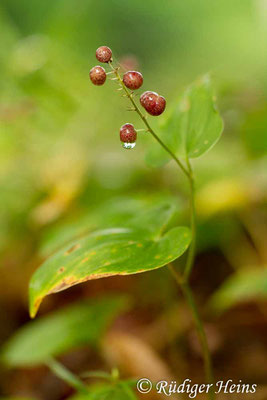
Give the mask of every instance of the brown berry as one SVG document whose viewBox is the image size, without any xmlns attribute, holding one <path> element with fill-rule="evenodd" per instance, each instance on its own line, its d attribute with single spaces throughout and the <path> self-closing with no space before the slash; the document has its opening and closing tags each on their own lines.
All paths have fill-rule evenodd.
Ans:
<svg viewBox="0 0 267 400">
<path fill-rule="evenodd" d="M 133 90 L 139 89 L 142 86 L 143 82 L 143 77 L 141 73 L 137 71 L 129 71 L 125 73 L 123 77 L 123 81 L 126 87 Z"/>
<path fill-rule="evenodd" d="M 109 63 L 107 62 L 111 61 L 112 56 L 112 52 L 110 48 L 106 46 L 100 46 L 96 51 L 96 57 L 100 62 L 105 63 Z"/>
<path fill-rule="evenodd" d="M 137 137 L 137 133 L 133 125 L 129 123 L 125 123 L 120 129 L 120 139 L 122 143 L 123 141 L 123 147 L 128 149 L 132 149 L 135 145 L 135 144 Z"/>
<path fill-rule="evenodd" d="M 146 91 L 141 95 L 140 100 L 141 105 L 143 106 L 150 115 L 157 116 L 161 115 L 164 111 L 166 106 L 166 101 L 164 97 L 157 94 L 156 92 Z"/>
<path fill-rule="evenodd" d="M 157 95 L 157 93 L 155 93 L 157 92 L 147 91 L 143 93 L 140 97 L 140 102 L 143 107 L 145 107 L 145 102 L 146 98 L 150 96 Z"/>
<path fill-rule="evenodd" d="M 90 78 L 93 84 L 99 86 L 103 85 L 105 83 L 106 79 L 106 73 L 104 68 L 100 66 L 94 66 L 90 71 Z"/>
</svg>

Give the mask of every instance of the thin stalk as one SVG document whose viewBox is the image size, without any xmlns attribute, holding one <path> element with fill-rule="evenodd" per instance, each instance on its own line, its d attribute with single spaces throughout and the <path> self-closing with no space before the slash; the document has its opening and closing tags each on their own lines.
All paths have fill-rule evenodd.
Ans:
<svg viewBox="0 0 267 400">
<path fill-rule="evenodd" d="M 169 269 L 171 273 L 181 289 L 189 307 L 191 311 L 194 323 L 197 333 L 199 341 L 201 345 L 204 363 L 205 377 L 207 383 L 212 385 L 208 393 L 210 400 L 214 400 L 215 399 L 213 370 L 211 358 L 206 335 L 201 317 L 198 310 L 192 291 L 189 285 L 179 273 L 175 269 L 172 265 L 168 265 Z"/>
<path fill-rule="evenodd" d="M 89 390 L 85 384 L 75 375 L 67 369 L 60 363 L 51 357 L 50 359 L 46 361 L 46 364 L 54 374 L 67 383 L 73 388 L 79 392 L 80 393 L 89 395 Z"/>
<path fill-rule="evenodd" d="M 202 349 L 205 371 L 206 379 L 207 383 L 214 385 L 214 380 L 212 363 L 206 335 L 200 315 L 194 299 L 194 297 L 191 289 L 187 282 L 181 282 L 181 288 L 189 306 L 191 310 L 195 325 L 198 336 Z M 209 391 L 209 396 L 210 400 L 214 400 L 215 396 L 214 387 L 213 385 Z"/>
<path fill-rule="evenodd" d="M 128 90 L 123 81 L 118 70 L 119 69 L 114 68 L 111 62 L 109 62 L 109 64 L 116 76 L 127 96 L 131 102 L 135 110 L 138 114 L 144 123 L 146 125 L 147 129 L 163 148 L 168 152 L 171 157 L 178 165 L 182 170 L 187 177 L 189 178 L 189 173 L 178 158 L 175 155 L 162 141 L 157 135 L 151 127 L 145 116 L 142 113 L 140 109 L 136 103 L 133 97 L 133 94 Z"/>
</svg>

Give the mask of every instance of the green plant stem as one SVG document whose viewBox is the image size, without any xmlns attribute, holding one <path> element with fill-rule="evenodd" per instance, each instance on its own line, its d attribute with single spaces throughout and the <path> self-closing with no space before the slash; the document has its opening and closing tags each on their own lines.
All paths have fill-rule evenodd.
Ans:
<svg viewBox="0 0 267 400">
<path fill-rule="evenodd" d="M 192 168 L 188 158 L 186 157 L 187 169 L 176 156 L 162 141 L 156 134 L 150 126 L 146 118 L 142 113 L 140 109 L 137 105 L 133 97 L 133 93 L 128 90 L 123 81 L 118 71 L 118 69 L 114 68 L 111 62 L 108 62 L 110 66 L 126 95 L 130 100 L 133 106 L 133 108 L 138 114 L 144 123 L 147 129 L 158 142 L 168 153 L 187 177 L 189 181 L 190 191 L 190 213 L 191 225 L 192 239 L 188 253 L 183 276 L 181 278 L 180 276 L 173 266 L 168 266 L 171 272 L 182 291 L 185 298 L 191 311 L 201 347 L 203 355 L 205 374 L 207 383 L 214 384 L 212 363 L 210 353 L 208 346 L 207 339 L 201 318 L 199 313 L 190 287 L 188 282 L 194 264 L 196 243 L 196 220 L 195 201 L 194 180 Z M 214 400 L 215 396 L 213 385 L 209 393 L 209 399 Z"/>
<path fill-rule="evenodd" d="M 187 281 L 185 281 L 183 277 L 178 274 L 178 273 L 172 265 L 168 265 L 169 269 L 174 278 L 181 289 L 189 307 L 191 311 L 198 337 L 201 345 L 204 363 L 205 374 L 206 382 L 214 385 L 214 380 L 212 363 L 206 335 L 201 317 L 198 310 L 192 291 Z M 209 391 L 209 399 L 214 400 L 215 398 L 214 386 L 213 385 Z"/>
<path fill-rule="evenodd" d="M 73 388 L 79 392 L 80 393 L 89 395 L 89 391 L 86 385 L 75 375 L 67 369 L 60 363 L 54 359 L 52 358 L 51 358 L 46 361 L 46 364 L 54 374 L 67 383 Z"/>
<path fill-rule="evenodd" d="M 138 114 L 144 123 L 147 129 L 163 148 L 168 152 L 171 157 L 177 164 L 188 178 L 189 178 L 189 173 L 182 163 L 181 162 L 175 155 L 162 141 L 157 135 L 151 127 L 147 120 L 147 119 L 142 113 L 140 109 L 136 103 L 133 96 L 133 93 L 130 92 L 125 85 L 118 71 L 118 69 L 114 68 L 111 62 L 108 62 L 110 66 L 117 78 L 126 95 L 129 99 L 133 105 L 134 109 Z"/>
<path fill-rule="evenodd" d="M 180 285 L 184 295 L 191 310 L 195 325 L 198 336 L 202 349 L 205 371 L 206 379 L 207 383 L 214 385 L 214 381 L 213 370 L 211 358 L 206 335 L 200 315 L 198 309 L 196 305 L 192 291 L 188 283 L 184 281 Z M 209 396 L 210 400 L 213 400 L 215 397 L 214 386 L 212 386 L 209 392 Z"/>
</svg>

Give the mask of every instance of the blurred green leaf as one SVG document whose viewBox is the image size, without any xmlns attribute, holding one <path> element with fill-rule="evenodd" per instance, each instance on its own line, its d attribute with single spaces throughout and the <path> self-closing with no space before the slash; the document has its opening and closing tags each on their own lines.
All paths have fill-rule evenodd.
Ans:
<svg viewBox="0 0 267 400">
<path fill-rule="evenodd" d="M 87 395 L 82 395 L 78 394 L 70 398 L 70 400 L 126 400 L 135 400 L 136 396 L 130 387 L 126 383 L 121 382 L 111 385 L 95 385 L 94 387 L 90 387 L 90 393 Z"/>
<path fill-rule="evenodd" d="M 165 144 L 178 156 L 193 158 L 200 156 L 210 149 L 218 140 L 223 130 L 223 122 L 216 108 L 210 77 L 206 75 L 191 85 L 185 92 L 182 98 L 166 118 L 160 128 L 159 135 Z M 157 165 L 161 165 L 170 160 L 168 154 L 158 144 L 156 148 L 154 145 L 147 155 L 147 159 L 150 164 Z"/>
<path fill-rule="evenodd" d="M 267 108 L 262 107 L 262 109 L 247 114 L 244 124 L 242 126 L 242 137 L 247 150 L 251 155 L 255 157 L 259 157 L 264 156 L 267 152 Z"/>
<path fill-rule="evenodd" d="M 216 311 L 222 312 L 233 306 L 238 303 L 251 300 L 258 299 L 267 299 L 267 268 L 260 269 L 256 268 L 253 270 L 239 272 L 233 275 L 228 279 L 222 285 L 215 293 L 212 297 L 210 303 L 211 307 Z"/>
<path fill-rule="evenodd" d="M 221 214 L 223 215 L 219 215 L 213 216 L 207 219 L 199 219 L 198 224 L 197 231 L 197 235 L 198 239 L 197 246 L 199 252 L 203 252 L 213 248 L 220 248 L 226 244 L 232 243 L 236 241 L 240 234 L 241 227 L 239 221 L 231 215 Z"/>
<path fill-rule="evenodd" d="M 64 308 L 50 315 L 43 317 L 36 321 L 30 322 L 20 329 L 4 346 L 1 353 L 1 360 L 10 366 L 29 366 L 39 364 L 45 362 L 49 357 L 61 354 L 72 348 L 83 345 L 96 345 L 103 334 L 108 325 L 116 315 L 122 311 L 126 303 L 124 297 L 108 297 L 100 300 L 92 300 L 80 302 L 72 306 Z"/>
<path fill-rule="evenodd" d="M 33 318 L 38 309 L 43 298 L 49 294 L 60 291 L 79 283 L 94 279 L 116 275 L 125 275 L 139 273 L 159 268 L 174 260 L 183 254 L 191 242 L 190 231 L 187 227 L 178 227 L 170 230 L 163 236 L 159 237 L 158 232 L 156 237 L 153 238 L 145 232 L 140 230 L 134 230 L 130 228 L 116 228 L 105 230 L 95 232 L 71 243 L 46 260 L 42 265 L 34 274 L 30 283 L 30 313 Z M 156 219 L 159 214 L 155 214 Z"/>
<path fill-rule="evenodd" d="M 87 386 L 84 384 L 82 380 L 65 367 L 65 366 L 54 359 L 53 358 L 49 358 L 46 363 L 46 364 L 51 370 L 54 374 L 65 382 L 80 393 L 85 394 L 87 395 L 89 391 L 88 390 Z"/>
</svg>

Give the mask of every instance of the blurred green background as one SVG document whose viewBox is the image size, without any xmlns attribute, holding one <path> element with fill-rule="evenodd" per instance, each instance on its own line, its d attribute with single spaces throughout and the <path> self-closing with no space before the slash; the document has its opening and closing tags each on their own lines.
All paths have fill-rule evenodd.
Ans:
<svg viewBox="0 0 267 400">
<path fill-rule="evenodd" d="M 135 149 L 130 152 L 123 150 L 119 141 L 119 127 L 128 121 L 142 127 L 136 116 L 126 111 L 127 101 L 118 94 L 114 82 L 109 81 L 102 87 L 94 87 L 89 80 L 89 71 L 96 64 L 95 49 L 101 45 L 111 46 L 116 59 L 123 64 L 130 64 L 140 69 L 144 76 L 144 90 L 154 90 L 165 96 L 169 105 L 176 100 L 191 81 L 210 70 L 216 85 L 219 107 L 225 122 L 223 138 L 206 156 L 194 162 L 197 184 L 197 199 L 199 242 L 197 265 L 192 280 L 206 316 L 215 359 L 216 373 L 219 377 L 239 373 L 236 378 L 266 385 L 266 306 L 267 286 L 266 280 L 267 248 L 266 244 L 267 144 L 267 0 L 179 0 L 111 0 L 107 1 L 83 0 L 1 0 L 0 9 L 0 255 L 0 338 L 2 343 L 27 321 L 27 287 L 30 276 L 46 254 L 54 250 L 55 242 L 66 234 L 68 227 L 73 235 L 81 228 L 85 217 L 91 227 L 97 227 L 98 205 L 105 209 L 122 197 L 142 199 L 153 202 L 153 196 L 178 196 L 181 212 L 178 218 L 187 224 L 187 184 L 171 162 L 166 168 L 154 169 L 145 163 L 145 154 L 153 139 L 140 134 Z M 129 278 L 118 278 L 89 283 L 52 297 L 42 307 L 43 314 L 79 298 L 108 292 L 129 292 L 135 301 L 133 311 L 120 323 L 135 334 L 141 331 L 141 337 L 152 337 L 148 344 L 156 349 L 171 370 L 185 376 L 188 370 L 195 379 L 201 379 L 199 351 L 187 322 L 181 320 L 181 331 L 190 333 L 188 341 L 173 326 L 174 334 L 166 335 L 164 343 L 156 344 L 155 333 L 162 316 L 168 319 L 171 308 L 178 306 L 186 313 L 165 271 Z M 0 380 L 0 391 L 4 395 L 19 395 L 51 400 L 65 398 L 68 394 L 65 386 L 47 376 L 47 371 L 42 370 L 7 372 L 4 368 Z M 246 301 L 228 310 L 225 319 L 216 312 L 205 311 L 212 298 L 216 308 L 231 307 L 242 300 Z M 79 370 L 88 364 L 77 353 L 68 364 Z M 96 369 L 107 364 L 90 352 L 90 368 Z M 234 285 L 216 292 L 233 275 Z M 125 375 L 132 375 L 126 368 Z"/>
</svg>

